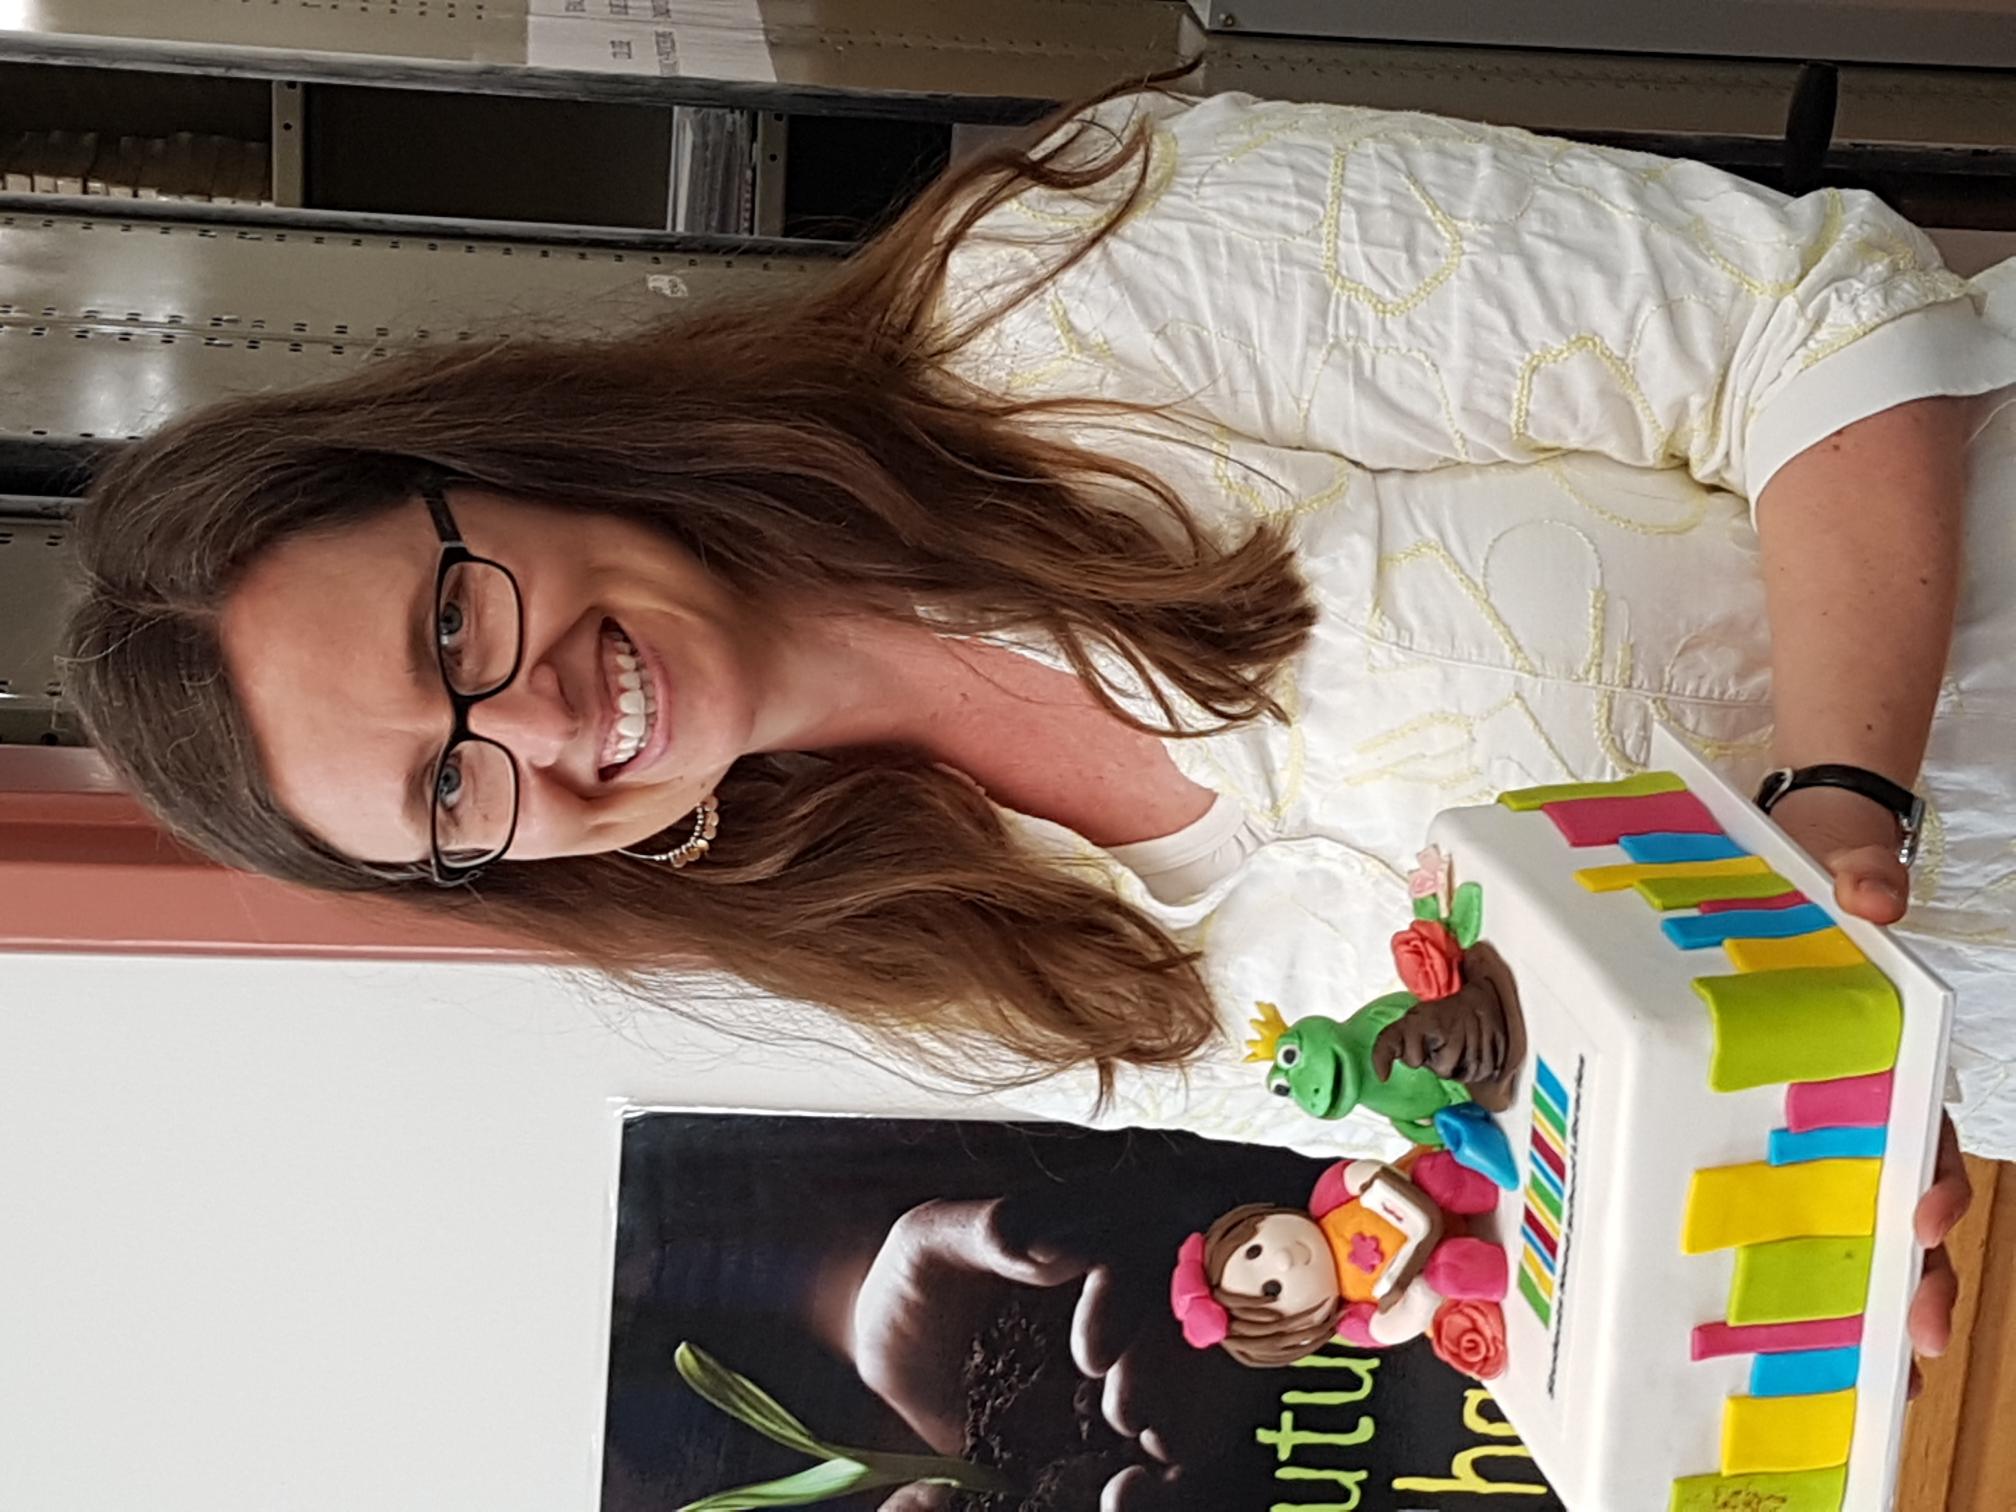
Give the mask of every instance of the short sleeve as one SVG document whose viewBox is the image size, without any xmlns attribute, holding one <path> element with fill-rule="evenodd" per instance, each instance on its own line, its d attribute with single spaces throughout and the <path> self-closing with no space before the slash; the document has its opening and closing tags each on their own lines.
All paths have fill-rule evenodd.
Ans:
<svg viewBox="0 0 2016 1512">
<path fill-rule="evenodd" d="M 1050 264 L 1138 189 L 1112 234 L 999 323 L 976 350 L 992 381 L 1023 393 L 1078 394 L 1162 405 L 1203 427 L 1393 470 L 1533 460 L 1559 452 L 1594 452 L 1634 466 L 1685 466 L 1699 481 L 1754 498 L 1780 465 L 1833 430 L 1910 398 L 1982 392 L 2016 383 L 2016 342 L 1980 320 L 1971 286 L 1943 268 L 1925 236 L 1870 195 L 1831 189 L 1795 200 L 1705 166 L 1422 116 L 1224 96 L 1193 102 L 1144 95 L 1100 106 L 1087 147 L 1145 124 L 1155 142 L 1144 169 L 1087 191 L 1030 190 L 988 215 L 953 264 L 953 285 L 969 299 Z"/>
</svg>

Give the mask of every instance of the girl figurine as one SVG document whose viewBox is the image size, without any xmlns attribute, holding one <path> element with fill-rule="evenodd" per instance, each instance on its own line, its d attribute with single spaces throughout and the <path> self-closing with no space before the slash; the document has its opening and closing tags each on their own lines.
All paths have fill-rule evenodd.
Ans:
<svg viewBox="0 0 2016 1512">
<path fill-rule="evenodd" d="M 1494 1183 L 1439 1151 L 1413 1157 L 1406 1171 L 1369 1160 L 1339 1162 L 1320 1177 L 1307 1210 L 1256 1204 L 1235 1209 L 1183 1243 L 1172 1283 L 1172 1307 L 1192 1347 L 1222 1347 L 1240 1363 L 1259 1369 L 1286 1366 L 1314 1353 L 1334 1338 L 1359 1347 L 1384 1348 L 1427 1334 L 1439 1358 L 1481 1381 L 1497 1377 L 1505 1367 L 1503 1314 L 1509 1272 L 1502 1247 L 1467 1234 L 1464 1218 L 1494 1210 L 1499 1194 Z"/>
</svg>

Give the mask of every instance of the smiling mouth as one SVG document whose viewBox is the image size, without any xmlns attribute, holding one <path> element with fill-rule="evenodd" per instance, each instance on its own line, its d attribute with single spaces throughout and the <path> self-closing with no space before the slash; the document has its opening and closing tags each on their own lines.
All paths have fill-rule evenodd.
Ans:
<svg viewBox="0 0 2016 1512">
<path fill-rule="evenodd" d="M 600 663 L 608 698 L 610 717 L 598 761 L 599 775 L 606 782 L 621 773 L 651 746 L 660 715 L 655 687 L 635 644 L 614 620 L 605 620 L 601 630 Z"/>
</svg>

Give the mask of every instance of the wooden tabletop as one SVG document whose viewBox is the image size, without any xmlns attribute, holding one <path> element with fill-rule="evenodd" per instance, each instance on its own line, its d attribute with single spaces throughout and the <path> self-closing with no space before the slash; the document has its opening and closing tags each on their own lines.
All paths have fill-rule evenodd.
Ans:
<svg viewBox="0 0 2016 1512">
<path fill-rule="evenodd" d="M 1945 1357 L 1926 1364 L 1924 1392 L 1912 1408 L 1897 1506 L 1900 1512 L 2007 1512 L 2016 1482 L 2016 1406 L 2016 1165 L 1969 1159 L 1975 1204 L 1956 1232 L 1950 1248 L 1964 1284 L 1953 1346 Z"/>
</svg>

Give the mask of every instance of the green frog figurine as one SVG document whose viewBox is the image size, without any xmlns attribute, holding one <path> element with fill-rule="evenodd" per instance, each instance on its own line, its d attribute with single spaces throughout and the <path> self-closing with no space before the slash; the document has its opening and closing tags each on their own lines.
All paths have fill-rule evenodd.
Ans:
<svg viewBox="0 0 2016 1512">
<path fill-rule="evenodd" d="M 1273 1003 L 1259 1003 L 1246 1059 L 1267 1066 L 1267 1089 L 1321 1120 L 1341 1119 L 1359 1106 L 1382 1116 L 1410 1140 L 1430 1148 L 1446 1147 L 1458 1162 L 1512 1191 L 1518 1184 L 1516 1162 L 1491 1113 L 1508 1109 L 1527 1050 L 1513 975 L 1500 955 L 1481 939 L 1481 900 L 1473 886 L 1459 890 L 1445 920 L 1441 907 L 1417 907 L 1416 921 L 1394 939 L 1394 955 L 1406 990 L 1380 996 L 1341 1021 L 1321 1015 L 1306 1015 L 1290 1025 Z"/>
</svg>

